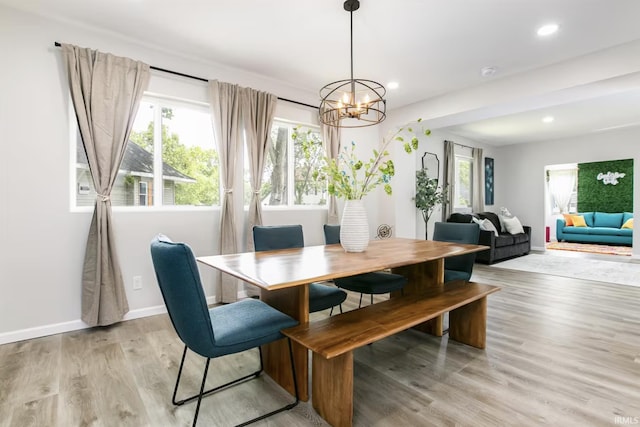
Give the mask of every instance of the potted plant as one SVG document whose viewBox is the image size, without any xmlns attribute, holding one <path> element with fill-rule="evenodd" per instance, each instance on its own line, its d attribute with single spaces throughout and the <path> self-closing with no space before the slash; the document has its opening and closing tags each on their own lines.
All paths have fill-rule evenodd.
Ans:
<svg viewBox="0 0 640 427">
<path fill-rule="evenodd" d="M 361 252 L 366 249 L 369 239 L 368 223 L 362 199 L 366 195 L 379 186 L 383 186 L 386 194 L 391 195 L 392 191 L 390 180 L 395 174 L 395 167 L 393 162 L 389 157 L 388 146 L 395 141 L 404 144 L 404 152 L 411 153 L 417 149 L 419 143 L 418 134 L 430 135 L 431 131 L 427 129 L 418 131 L 413 128 L 422 121 L 420 119 L 414 123 L 399 129 L 384 139 L 380 150 L 373 149 L 371 158 L 364 161 L 358 158 L 355 152 L 355 142 L 342 148 L 337 158 L 331 159 L 325 157 L 323 165 L 315 175 L 316 179 L 328 179 L 328 193 L 346 200 L 341 223 L 341 243 L 347 252 Z"/>
<path fill-rule="evenodd" d="M 428 239 L 428 223 L 431 216 L 436 207 L 446 201 L 446 196 L 443 189 L 438 186 L 438 180 L 434 178 L 430 178 L 427 173 L 427 169 L 421 169 L 416 172 L 416 194 L 414 198 L 416 208 L 417 208 L 421 211 L 425 224 L 425 239 Z"/>
</svg>

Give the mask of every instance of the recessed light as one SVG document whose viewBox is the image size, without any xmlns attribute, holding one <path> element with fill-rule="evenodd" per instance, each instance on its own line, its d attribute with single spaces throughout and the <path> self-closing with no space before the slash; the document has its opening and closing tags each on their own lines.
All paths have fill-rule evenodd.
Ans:
<svg viewBox="0 0 640 427">
<path fill-rule="evenodd" d="M 490 77 L 496 74 L 497 70 L 497 68 L 493 66 L 486 66 L 488 67 L 483 67 L 480 71 L 481 75 L 484 77 Z"/>
<path fill-rule="evenodd" d="M 537 34 L 540 36 L 548 36 L 553 34 L 557 32 L 559 28 L 558 24 L 553 23 L 549 24 L 548 24 L 541 27 L 537 30 Z"/>
<path fill-rule="evenodd" d="M 554 117 L 552 116 L 547 116 L 542 119 L 543 124 L 544 123 L 552 123 L 554 121 Z"/>
<path fill-rule="evenodd" d="M 399 87 L 399 83 L 395 81 L 392 81 L 388 83 L 387 86 L 388 89 L 393 90 L 397 89 Z"/>
</svg>

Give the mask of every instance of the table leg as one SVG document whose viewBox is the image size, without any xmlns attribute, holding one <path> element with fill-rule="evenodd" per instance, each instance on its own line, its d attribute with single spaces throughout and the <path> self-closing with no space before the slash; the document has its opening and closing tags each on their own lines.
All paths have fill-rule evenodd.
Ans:
<svg viewBox="0 0 640 427">
<path fill-rule="evenodd" d="M 308 285 L 271 291 L 261 290 L 261 300 L 296 319 L 301 323 L 307 323 L 309 319 L 309 294 Z M 294 389 L 290 366 L 289 352 L 286 340 L 281 340 L 262 347 L 263 352 L 264 370 L 279 384 L 293 395 Z M 309 401 L 308 357 L 307 349 L 292 341 L 292 347 L 299 394 L 299 398 L 304 401 Z"/>
<path fill-rule="evenodd" d="M 411 295 L 420 294 L 430 287 L 441 286 L 444 282 L 444 259 L 440 258 L 435 260 L 416 264 L 393 268 L 392 272 L 407 277 L 408 282 L 403 291 L 403 295 Z M 437 336 L 443 336 L 443 316 L 439 316 L 429 321 L 421 324 L 414 327 L 414 329 Z M 391 294 L 391 298 L 401 295 L 399 291 Z"/>
</svg>

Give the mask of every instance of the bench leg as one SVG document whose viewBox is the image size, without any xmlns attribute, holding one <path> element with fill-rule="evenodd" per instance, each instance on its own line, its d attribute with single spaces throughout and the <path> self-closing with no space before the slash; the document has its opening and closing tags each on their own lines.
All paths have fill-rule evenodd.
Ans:
<svg viewBox="0 0 640 427">
<path fill-rule="evenodd" d="M 478 348 L 484 349 L 486 345 L 486 327 L 487 299 L 485 297 L 449 312 L 449 333 L 450 339 Z"/>
<path fill-rule="evenodd" d="M 348 352 L 340 356 L 330 359 L 326 359 L 319 355 L 313 353 L 312 368 L 312 404 L 317 413 L 333 427 L 341 427 L 352 426 L 353 410 L 353 352 Z"/>
</svg>

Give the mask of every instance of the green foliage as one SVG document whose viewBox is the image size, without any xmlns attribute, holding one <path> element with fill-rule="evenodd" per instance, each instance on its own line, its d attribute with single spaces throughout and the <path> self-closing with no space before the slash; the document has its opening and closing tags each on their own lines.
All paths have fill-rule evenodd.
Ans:
<svg viewBox="0 0 640 427">
<path fill-rule="evenodd" d="M 294 143 L 294 193 L 295 199 L 294 204 L 299 205 L 304 204 L 303 197 L 311 193 L 322 193 L 327 185 L 325 179 L 318 179 L 316 172 L 320 165 L 324 156 L 323 144 L 319 134 L 301 126 L 296 126 L 291 136 Z"/>
<path fill-rule="evenodd" d="M 188 147 L 181 143 L 177 134 L 169 133 L 167 125 L 162 125 L 162 150 L 163 162 L 171 166 L 180 172 L 196 180 L 196 182 L 175 182 L 175 205 L 208 206 L 220 204 L 218 187 L 219 175 L 218 156 L 216 150 L 212 149 L 206 150 L 198 146 Z M 148 151 L 153 152 L 154 123 L 150 122 L 145 132 L 131 132 L 130 140 Z M 169 119 L 174 116 L 170 108 L 163 108 L 162 112 L 163 118 Z"/>
<path fill-rule="evenodd" d="M 446 196 L 443 190 L 438 187 L 438 180 L 429 177 L 427 173 L 427 169 L 422 169 L 417 171 L 416 172 L 416 194 L 414 198 L 416 208 L 418 208 L 421 212 L 426 226 L 435 208 L 446 201 Z"/>
<path fill-rule="evenodd" d="M 337 159 L 324 158 L 324 163 L 316 175 L 317 179 L 328 179 L 328 193 L 349 200 L 361 199 L 367 194 L 382 184 L 386 194 L 391 195 L 393 191 L 389 181 L 395 174 L 395 167 L 392 160 L 388 159 L 389 153 L 386 148 L 394 141 L 401 142 L 405 151 L 410 154 L 417 149 L 419 144 L 418 136 L 412 127 L 408 126 L 399 129 L 389 137 L 384 140 L 380 151 L 373 149 L 371 157 L 365 161 L 358 159 L 355 152 L 355 141 L 348 146 L 341 149 Z M 427 129 L 421 132 L 428 137 L 431 132 Z M 410 142 L 404 141 L 407 133 Z M 421 123 L 420 119 L 415 123 Z"/>
<path fill-rule="evenodd" d="M 589 212 L 593 211 L 614 213 L 623 212 L 633 212 L 633 158 L 624 160 L 587 163 L 578 164 L 578 212 Z M 618 185 L 604 184 L 602 180 L 596 179 L 599 173 L 615 172 L 624 173 L 626 177 L 618 179 Z"/>
</svg>

